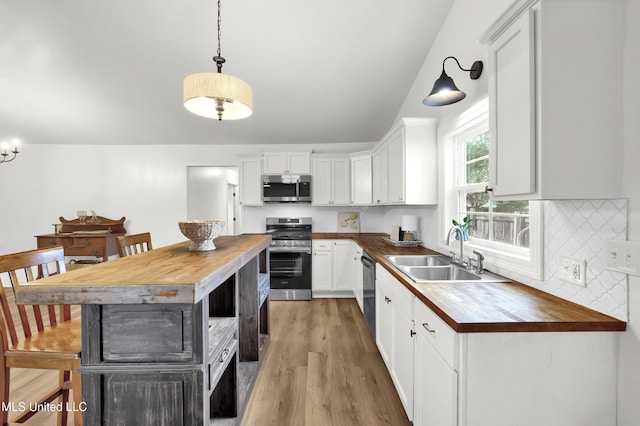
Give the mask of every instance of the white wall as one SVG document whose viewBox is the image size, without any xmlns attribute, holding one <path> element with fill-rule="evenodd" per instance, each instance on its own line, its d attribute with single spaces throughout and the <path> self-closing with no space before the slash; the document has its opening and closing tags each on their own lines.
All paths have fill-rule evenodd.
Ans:
<svg viewBox="0 0 640 426">
<path fill-rule="evenodd" d="M 111 218 L 127 217 L 125 224 L 129 233 L 151 232 L 155 247 L 159 247 L 184 240 L 176 222 L 187 219 L 187 166 L 238 166 L 238 153 L 262 152 L 266 147 L 258 145 L 69 145 L 36 145 L 24 144 L 18 157 L 15 161 L 0 166 L 0 182 L 2 197 L 0 203 L 0 254 L 32 249 L 36 246 L 35 235 L 54 232 L 52 224 L 57 223 L 60 216 L 70 219 L 75 218 L 77 210 L 95 210 L 98 215 Z M 300 149 L 314 149 L 318 152 L 340 152 L 359 151 L 370 148 L 370 143 L 360 144 L 329 144 L 320 146 L 296 145 Z"/>
<path fill-rule="evenodd" d="M 638 78 L 638 69 L 640 69 L 640 26 L 640 2 L 636 0 L 623 0 L 623 24 L 622 28 L 623 38 L 623 125 L 624 161 L 623 165 L 625 193 L 628 199 L 628 236 L 630 240 L 640 241 L 640 170 L 638 166 L 640 161 L 640 82 Z M 619 426 L 630 426 L 637 425 L 640 418 L 640 405 L 638 401 L 640 394 L 640 277 L 629 276 L 629 319 L 627 331 L 621 337 L 621 355 L 619 373 L 619 411 L 618 422 Z"/>
</svg>

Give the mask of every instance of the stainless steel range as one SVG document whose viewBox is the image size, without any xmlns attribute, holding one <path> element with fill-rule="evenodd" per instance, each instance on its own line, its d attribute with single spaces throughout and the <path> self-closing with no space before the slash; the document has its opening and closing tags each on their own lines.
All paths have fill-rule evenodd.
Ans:
<svg viewBox="0 0 640 426">
<path fill-rule="evenodd" d="M 266 231 L 273 238 L 270 247 L 270 277 L 271 285 L 270 300 L 311 300 L 311 286 L 312 220 L 309 216 L 301 218 L 266 218 Z"/>
</svg>

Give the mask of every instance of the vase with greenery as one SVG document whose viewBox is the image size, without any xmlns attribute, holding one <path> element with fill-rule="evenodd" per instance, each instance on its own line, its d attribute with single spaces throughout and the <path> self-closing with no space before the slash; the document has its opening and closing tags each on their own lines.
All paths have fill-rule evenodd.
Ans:
<svg viewBox="0 0 640 426">
<path fill-rule="evenodd" d="M 468 241 L 468 231 L 473 228 L 473 224 L 467 215 L 459 222 L 455 219 L 452 220 L 452 224 L 459 230 L 456 233 L 456 240 L 460 240 L 460 232 L 462 232 L 462 236 L 464 241 Z"/>
</svg>

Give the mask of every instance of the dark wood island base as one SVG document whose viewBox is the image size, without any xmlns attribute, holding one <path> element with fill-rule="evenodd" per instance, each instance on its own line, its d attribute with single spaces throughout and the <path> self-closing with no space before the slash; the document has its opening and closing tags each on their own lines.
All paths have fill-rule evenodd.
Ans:
<svg viewBox="0 0 640 426">
<path fill-rule="evenodd" d="M 22 287 L 17 296 L 20 303 L 56 303 L 62 301 L 82 304 L 82 378 L 85 425 L 129 425 L 133 424 L 186 425 L 239 424 L 269 342 L 268 249 L 270 238 L 261 234 L 216 238 L 217 250 L 210 252 L 188 252 L 188 241 L 53 277 Z"/>
</svg>

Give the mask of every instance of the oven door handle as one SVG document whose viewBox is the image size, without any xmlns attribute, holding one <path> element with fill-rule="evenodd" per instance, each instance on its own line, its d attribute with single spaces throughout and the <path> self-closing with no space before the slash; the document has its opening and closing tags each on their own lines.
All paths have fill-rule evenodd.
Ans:
<svg viewBox="0 0 640 426">
<path fill-rule="evenodd" d="M 288 248 L 274 247 L 269 249 L 270 252 L 275 253 L 273 252 L 281 253 L 285 252 L 296 253 L 304 253 L 311 254 L 312 249 L 310 248 L 305 247 L 295 248 Z"/>
</svg>

